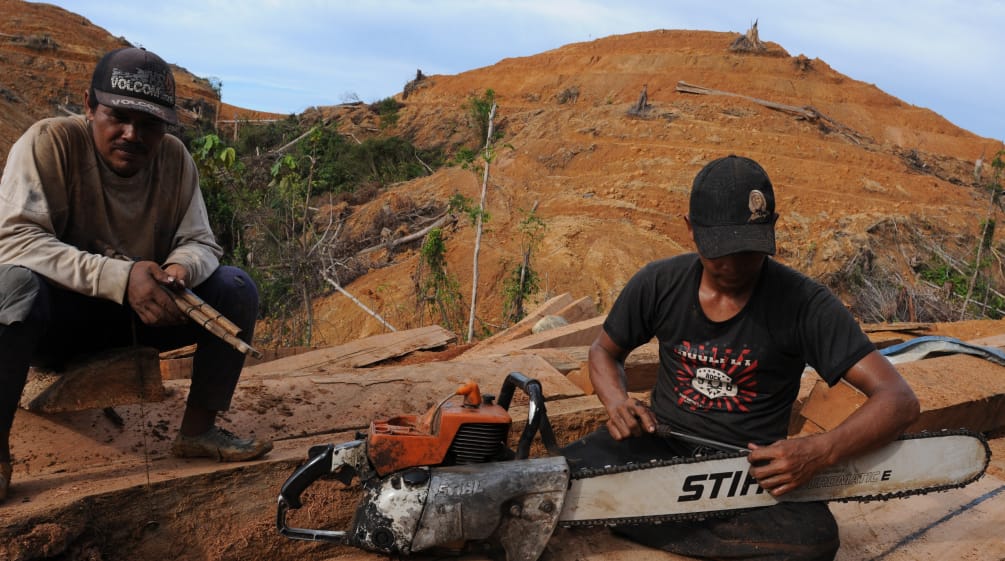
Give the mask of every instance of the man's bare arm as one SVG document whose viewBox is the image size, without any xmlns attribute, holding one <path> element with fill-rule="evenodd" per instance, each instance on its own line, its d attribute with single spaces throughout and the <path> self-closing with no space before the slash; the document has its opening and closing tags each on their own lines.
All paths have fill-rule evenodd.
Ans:
<svg viewBox="0 0 1005 561">
<path fill-rule="evenodd" d="M 640 436 L 643 431 L 653 433 L 656 429 L 656 418 L 648 407 L 638 400 L 628 396 L 624 366 L 624 362 L 630 351 L 620 348 L 603 330 L 589 349 L 589 358 L 590 380 L 597 395 L 606 408 L 609 418 L 606 426 L 614 439 L 620 440 L 633 436 Z"/>
<path fill-rule="evenodd" d="M 895 439 L 917 419 L 921 408 L 913 391 L 888 360 L 875 350 L 850 368 L 843 378 L 867 396 L 866 402 L 839 425 L 830 431 L 816 435 L 779 441 L 768 446 L 750 445 L 749 460 L 753 466 L 750 471 L 764 489 L 777 497 L 802 485 L 822 469 L 846 459 L 857 456 L 877 448 Z"/>
</svg>

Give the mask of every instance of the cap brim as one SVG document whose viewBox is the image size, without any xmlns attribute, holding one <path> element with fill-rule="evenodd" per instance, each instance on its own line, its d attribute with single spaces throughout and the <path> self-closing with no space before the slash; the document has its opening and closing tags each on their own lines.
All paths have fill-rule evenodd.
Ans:
<svg viewBox="0 0 1005 561">
<path fill-rule="evenodd" d="M 174 125 L 178 123 L 177 113 L 174 109 L 150 102 L 142 99 L 113 94 L 97 90 L 94 93 L 97 100 L 100 104 L 119 109 L 140 111 L 154 116 L 170 124 Z"/>
<path fill-rule="evenodd" d="M 773 255 L 776 251 L 774 223 L 764 223 L 762 224 L 751 224 L 701 227 L 695 225 L 693 230 L 695 242 L 701 255 L 706 258 L 713 259 L 737 253 L 749 251 Z"/>
</svg>

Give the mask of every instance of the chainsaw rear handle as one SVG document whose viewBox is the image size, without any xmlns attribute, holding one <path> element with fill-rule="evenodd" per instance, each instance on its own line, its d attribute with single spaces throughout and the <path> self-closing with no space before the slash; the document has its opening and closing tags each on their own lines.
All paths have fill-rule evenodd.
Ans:
<svg viewBox="0 0 1005 561">
<path fill-rule="evenodd" d="M 327 445 L 313 447 L 311 452 L 319 452 L 310 457 L 308 461 L 297 469 L 286 481 L 281 488 L 279 500 L 293 509 L 301 508 L 302 504 L 300 497 L 303 491 L 321 477 L 331 472 L 333 454 L 335 447 L 332 443 Z"/>
<path fill-rule="evenodd" d="M 306 463 L 297 469 L 282 486 L 278 499 L 277 518 L 277 528 L 282 535 L 294 539 L 313 541 L 326 541 L 340 543 L 344 543 L 346 536 L 346 532 L 296 528 L 289 527 L 286 522 L 286 514 L 289 509 L 299 509 L 302 505 L 300 497 L 304 490 L 324 475 L 331 473 L 335 447 L 332 443 L 327 445 L 313 447 L 311 452 L 315 452 Z"/>
<path fill-rule="evenodd" d="M 528 419 L 518 442 L 515 459 L 528 459 L 531 444 L 536 433 L 540 433 L 542 442 L 549 453 L 558 456 L 559 452 L 555 436 L 547 416 L 541 384 L 535 379 L 530 378 L 519 372 L 510 372 L 505 379 L 497 401 L 498 405 L 508 410 L 516 387 L 520 387 L 530 398 L 530 403 L 528 409 Z"/>
</svg>

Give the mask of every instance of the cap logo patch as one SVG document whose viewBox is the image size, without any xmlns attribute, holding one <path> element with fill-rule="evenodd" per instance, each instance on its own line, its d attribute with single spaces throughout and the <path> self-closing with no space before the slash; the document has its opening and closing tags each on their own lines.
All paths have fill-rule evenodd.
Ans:
<svg viewBox="0 0 1005 561">
<path fill-rule="evenodd" d="M 764 194 L 759 190 L 752 190 L 749 192 L 748 203 L 748 207 L 751 213 L 748 222 L 761 222 L 768 218 L 769 216 L 767 200 Z"/>
<path fill-rule="evenodd" d="M 136 72 L 129 72 L 120 68 L 113 68 L 110 83 L 113 92 L 122 95 L 140 95 L 158 100 L 167 105 L 174 105 L 174 89 L 173 78 L 170 74 L 154 72 L 137 67 Z"/>
</svg>

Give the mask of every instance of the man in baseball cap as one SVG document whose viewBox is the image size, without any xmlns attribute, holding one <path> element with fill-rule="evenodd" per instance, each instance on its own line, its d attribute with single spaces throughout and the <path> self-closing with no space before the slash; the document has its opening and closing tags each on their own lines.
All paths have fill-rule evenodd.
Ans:
<svg viewBox="0 0 1005 561">
<path fill-rule="evenodd" d="M 158 55 L 133 47 L 112 51 L 99 60 L 84 98 L 85 116 L 48 118 L 33 125 L 11 148 L 0 182 L 0 501 L 6 498 L 14 469 L 10 446 L 11 426 L 31 363 L 57 366 L 79 356 L 110 348 L 140 345 L 169 350 L 196 343 L 191 385 L 172 454 L 181 457 L 207 457 L 222 461 L 244 461 L 261 457 L 273 447 L 268 440 L 240 438 L 216 425 L 217 413 L 228 409 L 244 363 L 245 355 L 187 318 L 168 291 L 188 288 L 240 328 L 239 337 L 250 344 L 258 312 L 258 291 L 252 279 L 240 268 L 219 265 L 222 252 L 211 230 L 195 164 L 183 142 L 167 132 L 167 124 L 177 124 L 175 82 L 170 68 Z"/>
<path fill-rule="evenodd" d="M 710 161 L 694 177 L 686 223 L 698 251 L 651 262 L 633 276 L 616 299 L 589 353 L 590 379 L 608 414 L 607 426 L 562 450 L 574 469 L 691 457 L 740 448 L 749 449 L 750 475 L 770 494 L 779 497 L 806 483 L 821 470 L 893 440 L 919 416 L 918 400 L 901 376 L 877 350 L 839 299 L 823 286 L 769 257 L 775 253 L 775 190 L 765 170 L 751 158 L 731 155 Z M 840 547 L 837 525 L 826 503 L 781 502 L 773 506 L 695 521 L 616 527 L 615 532 L 649 546 L 692 557 L 741 559 L 830 560 Z M 844 379 L 869 397 L 853 415 L 831 431 L 803 438 L 787 439 L 789 418 L 807 363 L 831 386 Z M 649 404 L 627 395 L 624 362 L 631 351 L 655 338 L 659 341 L 660 366 Z M 658 436 L 657 425 L 665 425 L 698 439 Z"/>
</svg>

